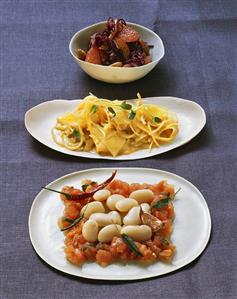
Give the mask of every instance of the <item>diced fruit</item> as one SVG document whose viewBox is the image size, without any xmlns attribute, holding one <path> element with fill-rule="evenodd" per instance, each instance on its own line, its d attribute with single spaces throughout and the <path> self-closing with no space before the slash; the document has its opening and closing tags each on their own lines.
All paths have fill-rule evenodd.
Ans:
<svg viewBox="0 0 237 299">
<path fill-rule="evenodd" d="M 101 62 L 100 51 L 99 49 L 95 47 L 91 47 L 88 51 L 86 55 L 85 61 L 90 63 L 97 64 L 101 65 L 102 64 Z"/>
<path fill-rule="evenodd" d="M 130 52 L 129 48 L 125 41 L 122 38 L 118 37 L 114 37 L 116 38 L 114 39 L 117 47 L 121 51 L 124 58 L 127 59 L 128 59 Z"/>
<path fill-rule="evenodd" d="M 124 27 L 122 31 L 118 33 L 118 35 L 117 36 L 123 40 L 123 41 L 127 43 L 134 42 L 138 41 L 140 37 L 139 33 L 134 29 L 131 27 L 127 26 L 125 27 Z"/>
</svg>

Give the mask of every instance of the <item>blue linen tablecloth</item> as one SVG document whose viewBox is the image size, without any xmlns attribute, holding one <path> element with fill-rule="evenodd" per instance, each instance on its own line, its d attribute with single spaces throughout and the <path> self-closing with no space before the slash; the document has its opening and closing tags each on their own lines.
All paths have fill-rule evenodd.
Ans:
<svg viewBox="0 0 237 299">
<path fill-rule="evenodd" d="M 0 0 L 0 56 L 1 60 L 0 95 L 0 186 L 1 190 L 0 211 L 1 235 L 0 256 L 0 299 L 29 298 L 168 298 L 237 298 L 237 264 L 236 219 L 237 215 L 236 192 L 236 122 L 237 34 L 237 1 L 225 0 L 190 0 L 90 1 L 52 1 L 28 0 L 24 1 Z M 33 250 L 29 239 L 27 222 L 32 201 L 43 185 L 65 174 L 82 169 L 104 167 L 150 167 L 170 171 L 186 178 L 198 187 L 206 199 L 212 216 L 212 235 L 208 246 L 200 258 L 177 272 L 153 279 L 124 283 L 86 280 L 69 276 L 55 270 L 42 261 Z M 168 95 L 194 100 L 205 109 L 207 116 L 207 123 L 203 131 L 191 142 L 177 149 L 162 155 L 143 160 L 118 162 L 102 160 L 92 160 L 67 156 L 47 148 L 36 141 L 26 132 L 23 121 L 25 112 L 30 108 L 48 99 L 63 98 L 67 99 L 82 98 L 90 92 L 104 98 L 134 98 L 138 90 L 144 97 Z M 123 85 L 106 84 L 95 80 L 84 74 L 73 61 L 68 50 L 68 44 L 71 36 L 80 29 L 93 23 L 107 19 L 108 16 L 122 17 L 126 20 L 144 25 L 158 33 L 164 41 L 166 53 L 164 59 L 149 75 L 139 81 Z"/>
</svg>

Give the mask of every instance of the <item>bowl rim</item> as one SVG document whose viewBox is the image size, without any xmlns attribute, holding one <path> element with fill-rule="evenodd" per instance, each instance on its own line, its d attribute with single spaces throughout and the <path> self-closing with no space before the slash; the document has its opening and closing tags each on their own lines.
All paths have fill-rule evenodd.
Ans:
<svg viewBox="0 0 237 299">
<path fill-rule="evenodd" d="M 136 23 L 130 22 L 126 22 L 126 24 L 130 25 L 134 26 L 133 25 L 137 26 L 155 36 L 160 43 L 162 48 L 162 54 L 158 59 L 154 60 L 147 64 L 141 66 L 133 67 L 117 68 L 110 65 L 107 66 L 105 65 L 94 64 L 80 59 L 73 53 L 72 46 L 73 43 L 80 33 L 89 29 L 92 27 L 97 26 L 104 24 L 108 21 L 100 21 L 102 22 L 95 23 L 84 28 L 83 28 L 75 33 L 74 34 L 71 39 L 69 43 L 69 49 L 70 53 L 76 61 L 85 65 L 93 65 L 100 68 L 104 68 L 108 69 L 109 68 L 114 70 L 119 69 L 120 71 L 123 70 L 127 71 L 129 70 L 133 70 L 139 68 L 139 69 L 146 68 L 152 65 L 152 64 L 156 65 L 164 56 L 165 54 L 165 50 L 163 42 L 160 36 L 150 29 L 142 25 Z"/>
</svg>

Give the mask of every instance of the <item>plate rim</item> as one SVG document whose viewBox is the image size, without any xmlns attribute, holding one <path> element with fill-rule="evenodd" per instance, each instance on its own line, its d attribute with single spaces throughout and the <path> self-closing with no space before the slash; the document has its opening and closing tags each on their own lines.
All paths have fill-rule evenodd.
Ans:
<svg viewBox="0 0 237 299">
<path fill-rule="evenodd" d="M 144 159 L 164 154 L 172 150 L 174 150 L 188 143 L 198 135 L 203 129 L 206 124 L 206 114 L 204 109 L 199 104 L 194 101 L 177 97 L 171 96 L 159 96 L 157 97 L 147 97 L 141 98 L 145 101 L 149 101 L 163 99 L 163 100 L 167 98 L 172 99 L 172 101 L 177 101 L 186 102 L 193 105 L 200 111 L 203 121 L 200 127 L 194 135 L 190 138 L 186 140 L 182 140 L 180 144 L 176 146 L 166 150 L 160 153 L 155 153 L 151 151 L 144 156 L 140 157 L 132 157 L 135 152 L 125 155 L 120 155 L 116 157 L 99 155 L 96 152 L 91 154 L 96 155 L 90 157 L 82 155 L 87 152 L 80 151 L 80 152 L 76 151 L 64 152 L 58 148 L 54 148 L 36 136 L 29 127 L 27 119 L 29 114 L 34 110 L 49 103 L 57 101 L 74 102 L 79 101 L 83 101 L 83 99 L 75 99 L 71 100 L 67 99 L 54 99 L 45 101 L 38 104 L 29 109 L 25 113 L 24 120 L 24 124 L 26 129 L 31 136 L 36 140 L 45 146 L 64 155 L 74 156 L 75 157 L 89 159 L 99 159 L 117 161 L 128 161 Z M 126 101 L 133 101 L 137 99 L 126 99 Z M 172 144 L 171 142 L 167 145 Z M 161 147 L 163 148 L 165 146 L 165 145 Z M 82 153 L 82 154 L 78 154 L 76 153 Z M 154 148 L 154 150 L 156 149 L 158 148 Z M 124 156 L 123 158 L 120 156 Z"/>
<path fill-rule="evenodd" d="M 210 239 L 212 228 L 212 222 L 210 213 L 209 208 L 206 201 L 204 197 L 197 187 L 192 183 L 183 177 L 171 172 L 159 169 L 142 167 L 103 167 L 99 168 L 89 168 L 69 173 L 58 178 L 46 185 L 46 187 L 50 187 L 51 185 L 56 183 L 69 177 L 88 172 L 101 171 L 105 171 L 117 169 L 118 170 L 144 170 L 154 172 L 158 172 L 170 175 L 176 178 L 180 179 L 192 187 L 197 192 L 201 199 L 204 206 L 206 212 L 207 224 L 207 232 L 202 246 L 194 256 L 184 264 L 177 266 L 173 269 L 169 269 L 161 274 L 156 274 L 152 273 L 149 275 L 145 275 L 137 278 L 129 277 L 124 278 L 122 277 L 117 277 L 111 278 L 102 276 L 98 277 L 88 274 L 84 274 L 80 275 L 73 273 L 69 271 L 60 269 L 60 267 L 55 266 L 49 261 L 47 261 L 39 251 L 36 246 L 33 239 L 31 228 L 32 215 L 34 211 L 34 207 L 42 194 L 46 191 L 43 189 L 38 192 L 33 201 L 30 210 L 28 218 L 28 230 L 31 244 L 38 256 L 48 265 L 54 269 L 68 275 L 71 275 L 75 277 L 87 279 L 106 281 L 135 281 L 148 279 L 165 275 L 176 271 L 188 265 L 194 261 L 203 253 L 207 246 Z"/>
</svg>

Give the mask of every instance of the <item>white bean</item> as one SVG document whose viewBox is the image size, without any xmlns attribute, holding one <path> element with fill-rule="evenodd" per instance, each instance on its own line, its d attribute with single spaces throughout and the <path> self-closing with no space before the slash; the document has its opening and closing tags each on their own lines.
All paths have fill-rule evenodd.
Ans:
<svg viewBox="0 0 237 299">
<path fill-rule="evenodd" d="M 114 194 L 108 197 L 106 202 L 107 206 L 110 210 L 116 210 L 116 206 L 115 208 L 117 202 L 120 200 L 126 198 L 123 196 L 118 194 Z"/>
<path fill-rule="evenodd" d="M 147 203 L 143 203 L 139 206 L 141 206 L 143 212 L 145 212 L 150 213 L 151 211 L 151 206 Z"/>
<path fill-rule="evenodd" d="M 124 198 L 126 199 L 122 199 L 117 202 L 115 206 L 117 210 L 119 210 L 121 212 L 127 212 L 133 207 L 138 206 L 138 202 L 134 199 L 130 198 Z"/>
<path fill-rule="evenodd" d="M 108 196 L 109 197 L 111 193 L 109 190 L 105 189 L 101 190 L 100 190 L 96 192 L 93 196 L 93 198 L 97 201 L 102 201 L 100 202 L 107 200 Z"/>
<path fill-rule="evenodd" d="M 103 213 L 94 213 L 91 215 L 90 215 L 89 219 L 92 220 L 96 221 L 99 227 L 103 227 L 113 223 L 116 224 L 121 224 L 121 218 L 118 212 L 114 211 L 111 212 L 107 214 Z"/>
<path fill-rule="evenodd" d="M 111 224 L 107 226 L 106 226 L 100 230 L 99 234 L 98 235 L 98 240 L 101 242 L 111 242 L 114 236 L 120 236 L 121 226 L 119 225 Z"/>
<path fill-rule="evenodd" d="M 87 220 L 84 224 L 82 230 L 82 234 L 85 239 L 89 242 L 93 242 L 97 241 L 98 233 L 98 227 L 97 223 L 93 220 Z"/>
<path fill-rule="evenodd" d="M 123 219 L 123 223 L 126 225 L 137 225 L 141 224 L 140 213 L 140 207 L 134 207 L 130 209 L 128 213 Z"/>
<path fill-rule="evenodd" d="M 150 239 L 152 235 L 152 231 L 150 227 L 146 225 L 127 225 L 129 226 L 124 226 L 121 231 L 121 234 L 125 234 L 132 238 L 135 241 L 146 241 Z"/>
<path fill-rule="evenodd" d="M 119 212 L 115 211 L 112 211 L 108 213 L 110 216 L 112 220 L 112 223 L 121 225 L 121 216 Z"/>
<path fill-rule="evenodd" d="M 132 192 L 129 196 L 131 198 L 135 199 L 139 204 L 144 203 L 151 203 L 154 198 L 154 194 L 151 190 L 147 189 L 140 189 L 142 190 L 137 190 Z"/>
<path fill-rule="evenodd" d="M 87 219 L 89 218 L 91 214 L 98 213 L 104 213 L 105 211 L 105 209 L 102 203 L 101 202 L 93 201 L 95 202 L 91 202 L 85 205 L 82 209 L 80 213 L 81 217 L 84 213 L 84 217 Z"/>
<path fill-rule="evenodd" d="M 93 213 L 95 214 L 90 215 L 89 219 L 92 220 L 97 221 L 95 222 L 99 225 L 98 226 L 102 227 L 107 226 L 107 225 L 112 224 L 112 220 L 109 214 L 101 213 Z"/>
</svg>

